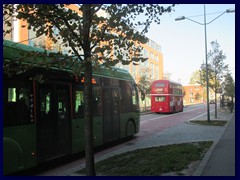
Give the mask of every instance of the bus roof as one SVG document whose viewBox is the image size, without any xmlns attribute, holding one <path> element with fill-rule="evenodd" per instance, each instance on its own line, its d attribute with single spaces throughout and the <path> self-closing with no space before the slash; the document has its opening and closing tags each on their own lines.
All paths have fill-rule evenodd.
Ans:
<svg viewBox="0 0 240 180">
<path fill-rule="evenodd" d="M 182 84 L 177 82 L 172 81 L 164 79 L 159 79 L 161 80 L 156 80 L 152 82 L 152 85 L 159 83 L 168 83 L 166 84 L 171 83 L 177 85 L 182 86 Z"/>
<path fill-rule="evenodd" d="M 66 64 L 64 67 L 60 67 L 60 65 L 54 64 L 54 60 L 51 56 L 51 54 L 60 54 L 55 52 L 54 52 L 35 47 L 30 46 L 23 44 L 18 43 L 7 40 L 4 40 L 3 44 L 4 46 L 3 52 L 4 62 L 19 63 L 23 64 L 23 63 L 32 65 L 35 67 L 42 67 L 43 63 L 48 63 L 51 65 L 50 68 L 53 69 L 60 71 L 66 71 L 70 73 L 73 73 L 75 67 L 72 66 L 73 62 L 66 62 Z M 113 77 L 118 79 L 133 80 L 133 79 L 129 72 L 126 70 L 114 67 L 108 68 L 102 67 L 98 67 L 100 68 L 93 68 L 93 75 L 101 76 L 106 77 Z M 62 60 L 67 60 L 63 58 Z"/>
</svg>

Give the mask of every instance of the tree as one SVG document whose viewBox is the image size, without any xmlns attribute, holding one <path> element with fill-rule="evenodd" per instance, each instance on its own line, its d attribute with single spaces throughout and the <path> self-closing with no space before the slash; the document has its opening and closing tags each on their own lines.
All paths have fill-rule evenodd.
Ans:
<svg viewBox="0 0 240 180">
<path fill-rule="evenodd" d="M 197 71 L 193 72 L 190 78 L 190 79 L 189 83 L 192 84 L 200 84 L 200 71 L 199 70 L 195 70 Z"/>
<path fill-rule="evenodd" d="M 202 96 L 197 92 L 195 95 L 195 98 L 194 99 L 198 101 L 200 100 Z"/>
<path fill-rule="evenodd" d="M 137 84 L 138 86 L 141 90 L 141 95 L 144 94 L 144 99 L 143 97 L 141 98 L 145 100 L 144 102 L 145 104 L 145 111 L 146 109 L 146 99 L 145 96 L 148 96 L 149 98 L 150 94 L 150 90 L 152 89 L 150 89 L 152 81 L 150 76 L 148 76 L 145 74 L 141 76 L 140 79 Z"/>
<path fill-rule="evenodd" d="M 72 66 L 81 66 L 81 68 L 76 68 L 76 74 L 80 74 L 80 71 L 84 71 L 84 76 L 85 80 L 84 85 L 85 120 L 86 154 L 86 175 L 95 175 L 93 145 L 93 136 L 92 109 L 91 105 L 92 99 L 92 69 L 100 66 L 109 68 L 119 63 L 126 65 L 132 62 L 144 61 L 141 51 L 142 49 L 141 45 L 147 42 L 145 35 L 148 31 L 150 24 L 154 22 L 160 25 L 160 16 L 164 13 L 171 12 L 174 5 L 165 7 L 160 5 L 148 4 L 110 4 L 106 5 L 100 4 L 85 4 L 77 5 L 77 9 L 73 10 L 72 6 L 67 4 L 19 4 L 15 10 L 12 5 L 7 4 L 3 7 L 9 10 L 4 10 L 4 15 L 9 15 L 13 16 L 16 10 L 16 18 L 25 20 L 28 24 L 28 28 L 36 32 L 36 37 L 47 36 L 48 39 L 54 43 L 61 42 L 61 46 L 68 49 L 69 56 L 73 58 Z M 10 20 L 6 19 L 3 23 L 9 24 Z M 103 15 L 99 14 L 103 11 Z M 139 17 L 140 14 L 144 16 Z"/>
<path fill-rule="evenodd" d="M 228 72 L 225 76 L 224 78 L 224 82 L 222 84 L 224 90 L 224 94 L 228 96 L 232 96 L 231 97 L 235 96 L 235 83 L 233 78 L 231 74 L 231 73 Z"/>
<path fill-rule="evenodd" d="M 163 78 L 163 79 L 167 80 L 171 80 L 172 73 L 169 72 L 165 72 Z"/>
<path fill-rule="evenodd" d="M 214 91 L 215 97 L 215 102 L 217 102 L 217 96 L 216 96 L 218 91 L 221 87 L 221 83 L 223 79 L 225 71 L 227 71 L 229 66 L 224 64 L 224 60 L 226 59 L 226 55 L 224 54 L 222 50 L 220 50 L 220 46 L 217 41 L 212 41 L 211 44 L 211 48 L 213 49 L 210 49 L 207 55 L 208 61 L 208 71 L 209 87 Z M 200 81 L 202 85 L 205 84 L 206 84 L 206 65 L 202 63 L 200 73 L 201 77 Z M 217 103 L 215 103 L 215 117 L 217 117 Z"/>
<path fill-rule="evenodd" d="M 227 103 L 228 107 L 232 110 L 230 111 L 233 112 L 234 102 L 233 98 L 235 95 L 235 83 L 231 74 L 232 73 L 227 72 L 226 76 L 225 74 L 225 79 L 223 83 L 222 84 L 224 90 L 224 94 L 222 95 L 225 95 L 229 97 L 231 97 L 231 101 Z"/>
</svg>

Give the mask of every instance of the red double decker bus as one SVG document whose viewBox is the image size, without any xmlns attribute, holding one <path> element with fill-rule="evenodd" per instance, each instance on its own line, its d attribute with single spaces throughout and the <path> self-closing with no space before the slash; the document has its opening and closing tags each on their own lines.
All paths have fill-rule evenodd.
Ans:
<svg viewBox="0 0 240 180">
<path fill-rule="evenodd" d="M 150 92 L 151 98 L 151 110 L 152 112 L 161 113 L 169 113 L 182 112 L 183 110 L 183 91 L 182 86 L 180 83 L 172 82 L 168 80 L 155 80 L 151 85 L 151 94 Z"/>
</svg>

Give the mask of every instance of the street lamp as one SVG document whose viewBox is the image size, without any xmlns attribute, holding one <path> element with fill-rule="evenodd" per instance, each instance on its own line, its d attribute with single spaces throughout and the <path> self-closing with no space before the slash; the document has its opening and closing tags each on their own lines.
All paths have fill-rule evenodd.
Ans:
<svg viewBox="0 0 240 180">
<path fill-rule="evenodd" d="M 195 23 L 202 25 L 204 25 L 205 42 L 205 52 L 206 68 L 206 83 L 207 99 L 207 120 L 210 121 L 210 116 L 209 99 L 209 86 L 208 71 L 208 67 L 207 50 L 207 34 L 206 25 L 210 24 L 211 23 L 221 16 L 226 13 L 230 13 L 235 12 L 235 9 L 228 9 L 226 10 L 218 16 L 212 20 L 210 22 L 206 23 L 206 12 L 205 3 L 204 5 L 204 23 L 201 23 L 184 16 L 181 16 L 175 19 L 175 21 L 185 20 L 186 19 Z"/>
</svg>

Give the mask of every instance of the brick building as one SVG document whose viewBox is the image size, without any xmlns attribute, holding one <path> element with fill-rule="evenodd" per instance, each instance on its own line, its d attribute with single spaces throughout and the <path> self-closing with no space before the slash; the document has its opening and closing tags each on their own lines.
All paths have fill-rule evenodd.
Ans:
<svg viewBox="0 0 240 180">
<path fill-rule="evenodd" d="M 189 84 L 191 85 L 183 86 L 183 88 L 184 98 L 183 96 L 184 103 L 198 103 L 203 102 L 203 99 L 204 101 L 206 95 L 204 94 L 206 94 L 203 87 L 201 85 L 197 84 Z"/>
</svg>

